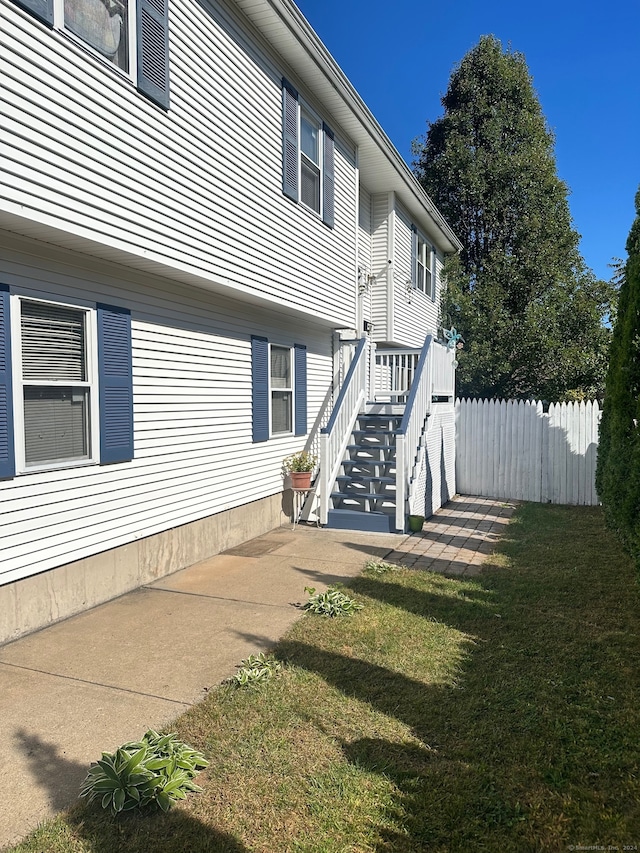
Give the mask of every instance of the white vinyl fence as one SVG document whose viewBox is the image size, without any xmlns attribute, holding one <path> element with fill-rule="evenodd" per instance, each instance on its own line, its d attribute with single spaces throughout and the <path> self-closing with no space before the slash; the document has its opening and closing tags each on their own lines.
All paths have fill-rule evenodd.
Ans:
<svg viewBox="0 0 640 853">
<path fill-rule="evenodd" d="M 597 402 L 551 404 L 546 414 L 541 402 L 470 400 L 456 401 L 456 488 L 459 493 L 499 498 L 580 505 L 595 505 L 599 503 L 595 488 L 595 469 L 597 456 L 598 430 L 601 413 Z"/>
</svg>

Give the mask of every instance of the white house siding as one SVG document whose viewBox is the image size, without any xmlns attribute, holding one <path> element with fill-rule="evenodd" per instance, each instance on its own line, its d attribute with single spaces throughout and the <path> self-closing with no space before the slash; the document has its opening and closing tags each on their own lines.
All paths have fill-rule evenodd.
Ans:
<svg viewBox="0 0 640 853">
<path fill-rule="evenodd" d="M 401 206 L 396 206 L 395 216 L 394 289 L 395 306 L 394 315 L 393 341 L 399 345 L 414 347 L 422 346 L 427 333 L 436 334 L 438 325 L 438 309 L 440 292 L 439 277 L 439 270 L 436 271 L 436 296 L 435 300 L 418 290 L 408 288 L 406 283 L 412 281 L 412 243 L 411 220 Z"/>
<path fill-rule="evenodd" d="M 372 272 L 375 277 L 375 281 L 372 285 L 372 318 L 375 326 L 373 338 L 377 341 L 385 341 L 388 337 L 388 283 L 390 254 L 389 247 L 389 193 L 372 195 Z"/>
<path fill-rule="evenodd" d="M 372 284 L 369 277 L 373 274 L 372 267 L 372 213 L 371 194 L 360 184 L 359 193 L 359 214 L 358 251 L 359 289 L 362 290 L 360 309 L 363 320 L 372 322 Z"/>
<path fill-rule="evenodd" d="M 58 300 L 93 299 L 129 308 L 132 315 L 135 459 L 126 463 L 33 473 L 0 482 L 0 585 L 282 491 L 281 459 L 305 445 L 305 437 L 286 436 L 252 444 L 251 379 L 251 334 L 258 334 L 283 345 L 306 344 L 308 365 L 308 424 L 311 429 L 332 381 L 331 330 L 285 318 L 270 312 L 108 263 L 0 232 L 1 282 Z"/>
<path fill-rule="evenodd" d="M 356 178 L 354 149 L 329 114 L 318 113 L 336 132 L 335 227 L 331 230 L 315 215 L 282 194 L 282 109 L 281 76 L 287 71 L 228 6 L 188 0 L 170 2 L 170 110 L 166 113 L 139 95 L 132 82 L 58 31 L 47 29 L 8 0 L 0 0 L 0 27 L 4 35 L 1 63 L 0 110 L 3 116 L 3 189 L 0 213 L 20 217 L 104 247 L 102 257 L 115 250 L 137 257 L 138 265 L 160 263 L 204 279 L 213 287 L 237 288 L 250 296 L 307 312 L 337 325 L 352 323 L 355 310 L 355 280 Z M 313 93 L 299 89 L 313 107 Z"/>
</svg>

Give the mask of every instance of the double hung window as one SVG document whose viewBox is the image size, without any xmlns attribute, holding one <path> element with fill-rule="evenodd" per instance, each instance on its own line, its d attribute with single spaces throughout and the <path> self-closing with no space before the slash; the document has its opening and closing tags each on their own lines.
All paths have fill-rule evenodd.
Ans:
<svg viewBox="0 0 640 853">
<path fill-rule="evenodd" d="M 270 352 L 271 433 L 274 435 L 280 433 L 290 433 L 292 429 L 293 380 L 292 361 L 292 353 L 290 348 L 275 345 L 271 345 Z"/>
<path fill-rule="evenodd" d="M 254 442 L 261 442 L 282 435 L 305 435 L 307 431 L 307 347 L 299 343 L 291 347 L 270 343 L 266 337 L 251 336 L 252 389 L 252 438 Z"/>
<path fill-rule="evenodd" d="M 334 227 L 334 182 L 335 160 L 334 134 L 308 106 L 301 101 L 297 92 L 288 82 L 283 80 L 283 192 L 290 198 L 318 214 L 329 227 Z"/>
<path fill-rule="evenodd" d="M 19 368 L 16 372 L 22 391 L 17 413 L 21 414 L 23 442 L 18 442 L 24 468 L 93 460 L 92 423 L 96 421 L 97 403 L 95 364 L 95 335 L 94 318 L 88 310 L 29 299 L 20 299 L 19 347 L 20 355 Z"/>
<path fill-rule="evenodd" d="M 433 299 L 435 298 L 435 252 L 433 248 L 413 225 L 412 230 L 412 283 L 413 287 Z"/>
<path fill-rule="evenodd" d="M 10 478 L 18 474 L 97 463 L 127 462 L 133 458 L 133 400 L 131 318 L 128 309 L 108 305 L 78 306 L 10 292 L 8 285 L 0 284 L 0 478 Z"/>
</svg>

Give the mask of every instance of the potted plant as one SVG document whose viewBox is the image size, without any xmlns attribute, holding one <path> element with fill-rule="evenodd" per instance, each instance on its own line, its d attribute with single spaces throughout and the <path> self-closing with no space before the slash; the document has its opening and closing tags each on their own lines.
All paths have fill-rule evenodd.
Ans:
<svg viewBox="0 0 640 853">
<path fill-rule="evenodd" d="M 290 476 L 292 488 L 309 489 L 311 485 L 311 476 L 316 466 L 317 461 L 317 457 L 309 451 L 300 451 L 285 458 L 283 462 L 283 471 Z"/>
</svg>

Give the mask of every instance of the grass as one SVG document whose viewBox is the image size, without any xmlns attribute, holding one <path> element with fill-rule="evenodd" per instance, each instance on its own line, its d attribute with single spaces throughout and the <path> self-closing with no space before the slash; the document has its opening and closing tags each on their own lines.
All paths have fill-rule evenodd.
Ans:
<svg viewBox="0 0 640 853">
<path fill-rule="evenodd" d="M 263 853 L 416 853 L 420 851 L 557 851 L 596 845 L 622 850 L 640 848 L 640 703 L 638 590 L 631 563 L 604 529 L 600 509 L 523 505 L 479 578 L 459 580 L 419 571 L 366 571 L 342 590 L 366 606 L 350 620 L 305 616 L 274 651 L 284 665 L 281 677 L 250 690 L 219 687 L 172 726 L 183 740 L 204 751 L 212 763 L 196 780 L 206 789 L 166 814 L 139 814 L 117 819 L 79 806 L 42 827 L 15 851 L 22 853 L 187 853 L 259 851 Z"/>
</svg>

